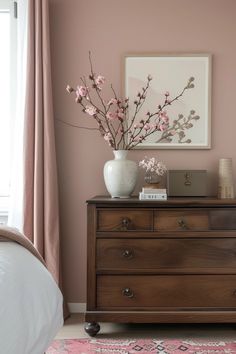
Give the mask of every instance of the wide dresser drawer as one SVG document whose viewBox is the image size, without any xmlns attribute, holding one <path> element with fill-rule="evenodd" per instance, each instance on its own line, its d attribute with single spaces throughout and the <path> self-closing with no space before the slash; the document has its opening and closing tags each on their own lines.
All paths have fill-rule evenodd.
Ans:
<svg viewBox="0 0 236 354">
<path fill-rule="evenodd" d="M 154 309 L 163 308 L 179 308 L 183 309 L 198 308 L 232 308 L 236 309 L 236 275 L 176 275 L 174 276 L 160 275 L 137 276 L 103 275 L 97 277 L 97 309 L 122 308 L 150 308 Z"/>
<path fill-rule="evenodd" d="M 130 270 L 144 270 L 152 272 L 156 271 L 163 272 L 193 272 L 204 273 L 231 272 L 236 272 L 236 238 L 219 238 L 215 239 L 207 238 L 189 238 L 147 239 L 123 239 L 97 239 L 96 258 L 96 267 L 98 271 L 106 270 L 111 272 L 115 270 L 129 271 Z"/>
</svg>

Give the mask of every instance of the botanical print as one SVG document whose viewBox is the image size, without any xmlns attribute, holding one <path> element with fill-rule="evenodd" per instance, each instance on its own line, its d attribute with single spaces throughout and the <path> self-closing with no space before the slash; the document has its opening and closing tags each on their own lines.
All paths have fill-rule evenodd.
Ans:
<svg viewBox="0 0 236 354">
<path fill-rule="evenodd" d="M 152 77 L 152 81 L 145 99 L 145 103 L 136 116 L 137 124 L 147 114 L 147 110 L 152 112 L 158 108 L 164 97 L 170 103 L 162 112 L 163 116 L 168 118 L 168 127 L 164 130 L 148 136 L 139 148 L 210 148 L 210 143 L 209 139 L 210 105 L 209 95 L 210 85 L 210 69 L 209 56 L 189 56 L 126 56 L 125 61 L 125 95 L 131 102 L 136 100 L 137 92 L 140 88 L 145 86 L 145 80 L 147 73 Z M 179 95 L 180 89 L 184 87 L 190 77 L 194 81 L 192 90 L 187 90 L 183 95 Z M 135 107 L 130 105 L 129 110 L 130 117 L 133 117 Z M 178 97 L 172 105 L 172 99 L 177 96 Z"/>
</svg>

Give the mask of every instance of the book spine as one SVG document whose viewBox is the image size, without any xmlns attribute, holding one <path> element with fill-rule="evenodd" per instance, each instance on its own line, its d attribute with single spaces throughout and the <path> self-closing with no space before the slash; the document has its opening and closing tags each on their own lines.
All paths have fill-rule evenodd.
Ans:
<svg viewBox="0 0 236 354">
<path fill-rule="evenodd" d="M 142 191 L 142 193 L 147 194 L 166 194 L 166 189 L 155 189 L 147 188 L 143 188 Z"/>
<path fill-rule="evenodd" d="M 150 194 L 140 193 L 139 195 L 139 199 L 142 200 L 167 200 L 167 194 Z"/>
</svg>

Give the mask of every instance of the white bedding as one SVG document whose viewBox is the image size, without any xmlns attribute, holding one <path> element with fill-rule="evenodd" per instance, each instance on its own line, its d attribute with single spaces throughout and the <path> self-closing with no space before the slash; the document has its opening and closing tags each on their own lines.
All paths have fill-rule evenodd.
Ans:
<svg viewBox="0 0 236 354">
<path fill-rule="evenodd" d="M 40 261 L 26 249 L 20 245 L 14 242 L 0 242 L 0 354 L 43 354 L 46 350 L 60 328 L 63 324 L 62 301 L 62 295 L 51 275 Z"/>
</svg>

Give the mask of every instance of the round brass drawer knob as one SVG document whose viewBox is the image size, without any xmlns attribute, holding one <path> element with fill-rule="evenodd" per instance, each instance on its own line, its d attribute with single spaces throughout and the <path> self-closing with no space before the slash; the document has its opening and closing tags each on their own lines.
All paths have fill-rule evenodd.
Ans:
<svg viewBox="0 0 236 354">
<path fill-rule="evenodd" d="M 182 229 L 186 230 L 188 228 L 187 225 L 183 219 L 179 219 L 181 220 L 178 220 L 178 224 Z"/>
<path fill-rule="evenodd" d="M 129 226 L 131 221 L 128 217 L 124 217 L 121 222 L 121 229 L 124 231 L 128 231 Z"/>
<path fill-rule="evenodd" d="M 122 291 L 123 296 L 130 298 L 133 298 L 134 296 L 134 295 L 133 291 L 129 288 L 124 288 Z"/>
<path fill-rule="evenodd" d="M 133 257 L 133 252 L 130 250 L 127 249 L 122 252 L 122 256 L 127 259 L 129 259 Z"/>
</svg>

